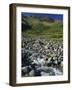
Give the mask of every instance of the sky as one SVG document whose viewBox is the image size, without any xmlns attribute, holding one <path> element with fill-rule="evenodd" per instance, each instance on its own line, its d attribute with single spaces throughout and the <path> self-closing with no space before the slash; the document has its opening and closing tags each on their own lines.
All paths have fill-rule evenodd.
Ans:
<svg viewBox="0 0 72 90">
<path fill-rule="evenodd" d="M 48 14 L 40 13 L 28 13 L 22 12 L 22 15 L 27 16 L 35 16 L 39 17 L 37 16 L 42 17 L 47 17 L 48 18 L 49 17 L 55 20 L 61 20 L 62 22 L 63 18 L 63 14 L 50 14 L 46 13 Z"/>
</svg>

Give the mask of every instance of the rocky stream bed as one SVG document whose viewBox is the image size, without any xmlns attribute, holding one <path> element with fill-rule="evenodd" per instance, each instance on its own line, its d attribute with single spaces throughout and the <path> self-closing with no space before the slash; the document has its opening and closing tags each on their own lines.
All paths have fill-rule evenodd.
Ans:
<svg viewBox="0 0 72 90">
<path fill-rule="evenodd" d="M 63 75 L 63 43 L 61 42 L 57 42 L 53 41 L 55 42 L 48 40 L 50 41 L 44 40 L 46 39 L 42 39 L 38 38 L 40 39 L 25 38 L 23 36 L 22 40 L 21 45 L 22 43 L 21 50 L 22 61 L 21 68 L 21 73 L 22 77 L 26 77 L 39 76 L 50 76 Z"/>
</svg>

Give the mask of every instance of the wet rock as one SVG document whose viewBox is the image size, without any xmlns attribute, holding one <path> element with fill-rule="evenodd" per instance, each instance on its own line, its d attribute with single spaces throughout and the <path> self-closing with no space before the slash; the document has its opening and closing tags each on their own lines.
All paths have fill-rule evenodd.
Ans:
<svg viewBox="0 0 72 90">
<path fill-rule="evenodd" d="M 30 78 L 31 77 L 35 75 L 34 70 L 31 70 L 29 73 Z"/>
</svg>

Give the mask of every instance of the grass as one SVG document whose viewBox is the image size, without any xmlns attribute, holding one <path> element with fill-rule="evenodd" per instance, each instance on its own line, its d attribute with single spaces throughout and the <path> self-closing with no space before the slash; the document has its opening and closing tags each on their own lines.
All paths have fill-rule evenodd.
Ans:
<svg viewBox="0 0 72 90">
<path fill-rule="evenodd" d="M 39 19 L 35 18 L 30 17 L 32 18 L 27 18 L 27 22 L 33 27 L 31 29 L 27 29 L 27 30 L 22 32 L 22 35 L 26 37 L 35 38 L 44 38 L 48 40 L 52 40 L 57 41 L 55 40 L 60 41 L 58 40 L 62 41 L 63 39 L 63 26 L 62 22 L 56 21 L 52 23 L 45 21 L 40 21 Z"/>
</svg>

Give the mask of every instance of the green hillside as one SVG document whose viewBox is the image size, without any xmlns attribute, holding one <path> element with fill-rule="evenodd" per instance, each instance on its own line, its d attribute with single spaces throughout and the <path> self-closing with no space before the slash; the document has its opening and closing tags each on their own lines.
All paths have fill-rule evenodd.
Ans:
<svg viewBox="0 0 72 90">
<path fill-rule="evenodd" d="M 30 17 L 22 17 L 22 24 L 24 27 L 25 28 L 22 27 L 22 36 L 26 37 L 35 38 L 43 38 L 49 40 L 59 40 L 57 41 L 61 40 L 62 42 L 63 38 L 63 23 L 60 21 L 55 21 L 53 20 L 52 22 L 52 19 L 48 19 L 47 17 L 47 19 L 43 19 L 38 17 L 28 16 Z"/>
</svg>

